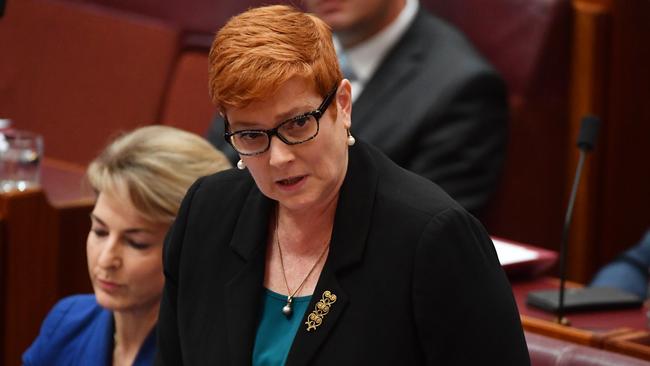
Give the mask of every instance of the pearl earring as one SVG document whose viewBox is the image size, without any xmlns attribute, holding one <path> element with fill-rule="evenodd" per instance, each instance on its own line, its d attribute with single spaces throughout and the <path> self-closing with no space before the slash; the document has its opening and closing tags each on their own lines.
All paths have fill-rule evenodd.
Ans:
<svg viewBox="0 0 650 366">
<path fill-rule="evenodd" d="M 237 163 L 237 165 L 236 163 L 238 169 L 240 170 L 244 170 L 246 168 L 246 164 L 240 159 Z"/>
<path fill-rule="evenodd" d="M 348 129 L 347 145 L 349 146 L 353 146 L 355 144 L 356 140 L 351 134 L 349 130 Z"/>
</svg>

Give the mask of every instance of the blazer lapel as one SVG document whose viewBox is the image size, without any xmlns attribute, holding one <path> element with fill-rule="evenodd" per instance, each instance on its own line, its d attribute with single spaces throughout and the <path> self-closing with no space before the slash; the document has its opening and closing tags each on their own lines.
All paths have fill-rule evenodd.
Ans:
<svg viewBox="0 0 650 366">
<path fill-rule="evenodd" d="M 230 364 L 235 365 L 250 365 L 255 335 L 261 305 L 260 298 L 263 288 L 263 280 L 265 264 L 265 252 L 268 229 L 269 215 L 272 205 L 272 201 L 262 195 L 258 189 L 253 186 L 242 210 L 233 234 L 230 247 L 242 260 L 242 267 L 233 278 L 225 286 L 225 301 L 227 334 Z"/>
<path fill-rule="evenodd" d="M 354 133 L 363 129 L 370 129 L 374 124 L 370 122 L 377 118 L 381 118 L 381 115 L 374 115 L 373 111 L 376 105 L 382 104 L 383 101 L 390 100 L 393 93 L 411 78 L 417 75 L 416 71 L 420 64 L 421 57 L 424 53 L 426 45 L 420 36 L 416 35 L 419 31 L 419 25 L 424 17 L 421 10 L 400 40 L 389 53 L 364 88 L 361 94 L 353 105 L 353 118 L 352 129 Z"/>
<path fill-rule="evenodd" d="M 329 259 L 319 279 L 318 284 L 298 329 L 288 356 L 286 365 L 308 365 L 324 341 L 328 338 L 335 327 L 350 300 L 348 295 L 340 285 L 335 274 L 332 270 Z M 336 296 L 336 301 L 329 304 L 329 311 L 325 314 L 316 314 L 316 305 L 323 297 L 325 290 Z M 308 329 L 307 321 L 312 312 L 321 317 L 321 322 L 314 324 L 315 328 Z"/>
<path fill-rule="evenodd" d="M 362 260 L 371 223 L 378 174 L 365 144 L 358 142 L 355 146 L 350 148 L 348 171 L 340 193 L 330 246 L 330 252 L 309 305 L 296 335 L 287 359 L 287 365 L 307 365 L 315 355 L 324 341 L 329 337 L 344 313 L 346 307 L 352 300 L 339 281 L 343 278 L 338 274 L 341 270 L 358 264 Z M 328 311 L 324 314 L 315 314 L 320 316 L 322 322 L 308 332 L 306 322 L 312 312 L 317 313 L 317 303 L 322 300 L 326 291 L 336 296 L 336 301 L 328 304 L 324 301 L 329 307 Z"/>
</svg>

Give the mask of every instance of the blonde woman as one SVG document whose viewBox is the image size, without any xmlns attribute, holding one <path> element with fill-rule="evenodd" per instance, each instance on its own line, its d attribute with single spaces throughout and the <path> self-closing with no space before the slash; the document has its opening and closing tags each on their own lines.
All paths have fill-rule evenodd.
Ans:
<svg viewBox="0 0 650 366">
<path fill-rule="evenodd" d="M 199 136 L 175 128 L 160 126 L 148 126 L 116 138 L 90 165 L 87 172 L 88 179 L 97 194 L 96 204 L 91 214 L 91 228 L 87 241 L 88 266 L 94 294 L 71 296 L 60 301 L 45 319 L 38 337 L 23 356 L 23 364 L 30 365 L 151 365 L 155 352 L 155 329 L 164 280 L 162 268 L 162 249 L 165 235 L 175 217 L 187 188 L 198 178 L 230 167 L 224 156 Z"/>
</svg>

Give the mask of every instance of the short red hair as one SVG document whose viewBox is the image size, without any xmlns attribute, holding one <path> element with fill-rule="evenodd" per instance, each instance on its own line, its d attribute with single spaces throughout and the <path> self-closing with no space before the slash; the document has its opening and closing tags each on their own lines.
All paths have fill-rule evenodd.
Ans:
<svg viewBox="0 0 650 366">
<path fill-rule="evenodd" d="M 342 78 L 329 26 L 315 16 L 286 5 L 275 5 L 251 9 L 230 19 L 227 23 L 216 35 L 209 54 L 209 87 L 212 101 L 222 112 L 229 108 L 242 108 L 254 101 L 270 96 L 285 82 L 294 76 L 298 76 L 314 82 L 315 90 L 324 97 Z"/>
</svg>

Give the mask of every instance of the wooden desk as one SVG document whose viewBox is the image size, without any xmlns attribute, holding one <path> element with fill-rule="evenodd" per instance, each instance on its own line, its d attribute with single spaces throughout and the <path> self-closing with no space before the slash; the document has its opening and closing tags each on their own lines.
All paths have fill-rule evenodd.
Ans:
<svg viewBox="0 0 650 366">
<path fill-rule="evenodd" d="M 630 339 L 625 337 L 634 334 L 647 333 L 647 320 L 646 316 L 647 308 L 632 309 L 609 311 L 600 311 L 569 313 L 567 317 L 571 322 L 571 326 L 564 326 L 556 323 L 554 315 L 526 305 L 526 297 L 529 292 L 534 290 L 557 289 L 560 282 L 555 278 L 543 277 L 538 279 L 523 281 L 513 281 L 512 285 L 513 291 L 520 313 L 524 330 L 597 348 L 603 348 L 650 360 L 650 345 L 643 346 L 648 353 L 628 351 Z"/>
<path fill-rule="evenodd" d="M 90 291 L 85 256 L 85 241 L 89 226 L 88 216 L 93 206 L 94 196 L 90 190 L 82 185 L 85 168 L 52 159 L 44 159 L 42 167 L 42 188 L 27 191 L 0 194 L 0 299 L 0 365 L 20 365 L 20 356 L 37 335 L 43 318 L 58 299 L 70 293 Z"/>
<path fill-rule="evenodd" d="M 609 338 L 604 341 L 604 348 L 608 350 L 648 360 L 650 360 L 650 333 L 646 330 L 638 330 L 640 331 L 635 331 Z"/>
</svg>

